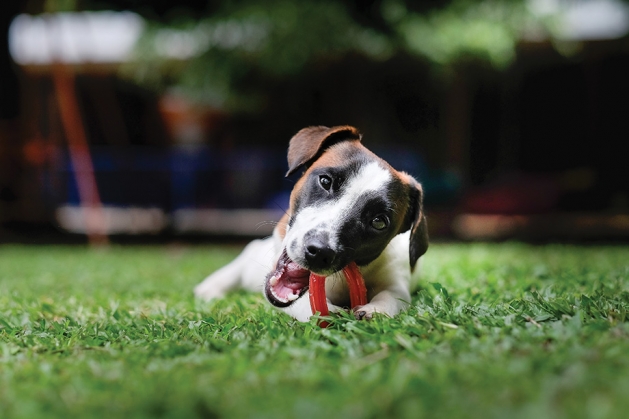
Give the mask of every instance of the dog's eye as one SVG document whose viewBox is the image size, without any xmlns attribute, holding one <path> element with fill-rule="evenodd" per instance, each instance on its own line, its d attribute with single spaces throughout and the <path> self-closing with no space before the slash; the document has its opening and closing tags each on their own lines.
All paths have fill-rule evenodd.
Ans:
<svg viewBox="0 0 629 419">
<path fill-rule="evenodd" d="M 378 230 L 382 230 L 388 227 L 389 222 L 387 217 L 383 215 L 375 217 L 371 222 L 371 226 L 375 229 Z"/>
<path fill-rule="evenodd" d="M 326 190 L 328 190 L 330 189 L 332 184 L 332 180 L 329 176 L 325 175 L 321 175 L 320 177 L 319 175 L 319 182 L 322 187 Z"/>
</svg>

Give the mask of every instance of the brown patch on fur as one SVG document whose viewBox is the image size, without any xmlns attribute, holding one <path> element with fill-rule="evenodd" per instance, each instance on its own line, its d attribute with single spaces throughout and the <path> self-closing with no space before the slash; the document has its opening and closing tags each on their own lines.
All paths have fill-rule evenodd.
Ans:
<svg viewBox="0 0 629 419">
<path fill-rule="evenodd" d="M 338 167 L 345 163 L 344 154 L 342 150 L 351 147 L 358 148 L 362 152 L 376 156 L 372 152 L 365 147 L 358 141 L 352 141 L 348 142 L 338 143 L 328 148 L 320 155 L 318 159 L 311 163 L 311 164 L 298 180 L 291 191 L 290 200 L 290 205 L 289 214 L 292 214 L 295 201 L 300 194 L 309 174 L 318 167 Z"/>
<path fill-rule="evenodd" d="M 324 126 L 306 127 L 294 135 L 290 141 L 288 152 L 288 161 L 289 169 L 286 175 L 287 176 L 293 173 L 301 167 L 312 164 L 327 147 L 332 145 L 338 141 L 360 141 L 361 136 L 357 129 L 351 126 L 338 126 L 329 128 Z"/>
<path fill-rule="evenodd" d="M 285 213 L 282 217 L 277 224 L 275 228 L 281 239 L 283 240 L 286 234 L 287 226 L 288 226 L 289 214 Z M 292 198 L 291 200 L 291 207 L 292 205 Z"/>
</svg>

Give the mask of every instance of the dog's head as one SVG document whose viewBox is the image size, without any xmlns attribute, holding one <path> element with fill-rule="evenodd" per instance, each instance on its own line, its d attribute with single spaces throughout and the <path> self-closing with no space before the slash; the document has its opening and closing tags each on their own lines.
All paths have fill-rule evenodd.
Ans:
<svg viewBox="0 0 629 419">
<path fill-rule="evenodd" d="M 268 301 L 279 307 L 289 306 L 307 290 L 310 273 L 329 275 L 340 270 L 353 260 L 361 267 L 375 260 L 396 235 L 411 230 L 409 247 L 410 269 L 414 268 L 418 258 L 426 252 L 428 245 L 427 227 L 422 205 L 423 195 L 421 185 L 407 173 L 397 171 L 362 145 L 360 133 L 351 126 L 325 127 L 319 126 L 302 129 L 291 139 L 288 152 L 288 175 L 304 169 L 291 194 L 287 223 L 280 228 L 284 248 L 274 271 L 266 278 L 265 291 Z"/>
</svg>

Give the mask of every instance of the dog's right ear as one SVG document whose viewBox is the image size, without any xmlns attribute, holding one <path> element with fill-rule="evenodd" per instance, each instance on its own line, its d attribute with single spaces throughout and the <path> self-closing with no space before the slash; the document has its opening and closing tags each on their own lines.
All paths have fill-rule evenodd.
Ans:
<svg viewBox="0 0 629 419">
<path fill-rule="evenodd" d="M 423 208 L 423 190 L 420 184 L 411 176 L 403 172 L 399 172 L 402 179 L 408 184 L 409 190 L 408 197 L 409 201 L 409 205 L 401 231 L 410 229 L 409 258 L 411 269 L 413 272 L 417 261 L 427 250 L 429 245 L 429 241 L 427 223 Z"/>
<path fill-rule="evenodd" d="M 322 154 L 324 150 L 332 145 L 341 141 L 360 141 L 361 135 L 356 128 L 349 126 L 338 126 L 329 128 L 324 126 L 315 126 L 302 129 L 298 133 L 294 135 L 290 141 L 288 152 L 288 164 L 289 168 L 286 176 L 290 175 L 300 168 L 309 166 Z"/>
</svg>

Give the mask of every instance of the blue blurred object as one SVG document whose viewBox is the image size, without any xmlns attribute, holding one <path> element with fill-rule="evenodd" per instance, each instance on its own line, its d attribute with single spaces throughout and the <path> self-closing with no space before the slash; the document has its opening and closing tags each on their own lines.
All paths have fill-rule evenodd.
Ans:
<svg viewBox="0 0 629 419">
<path fill-rule="evenodd" d="M 290 194 L 296 177 L 284 178 L 286 168 L 285 151 L 259 147 L 250 147 L 225 151 L 213 149 L 205 145 L 186 145 L 163 148 L 138 146 L 121 148 L 108 146 L 92 147 L 91 152 L 101 200 L 105 206 L 126 207 L 157 207 L 168 213 L 181 209 L 207 208 L 226 209 L 251 208 L 284 211 L 288 209 Z M 430 171 L 421 154 L 401 147 L 391 147 L 375 151 L 397 169 L 405 171 L 419 179 L 424 186 L 426 203 L 430 205 L 450 202 L 458 191 L 458 182 L 446 173 Z M 65 189 L 57 192 L 57 203 L 78 206 L 80 202 L 74 173 L 66 155 L 61 174 L 64 178 Z"/>
<path fill-rule="evenodd" d="M 91 153 L 102 203 L 107 206 L 121 206 L 158 207 L 168 212 L 183 208 L 262 208 L 273 193 L 280 189 L 285 166 L 285 152 L 266 149 L 251 148 L 242 150 L 218 151 L 203 145 L 188 145 L 164 148 L 150 147 L 92 147 Z M 74 172 L 66 155 L 60 174 L 65 177 L 64 190 L 58 191 L 57 199 L 59 203 L 78 205 L 80 201 Z"/>
</svg>

